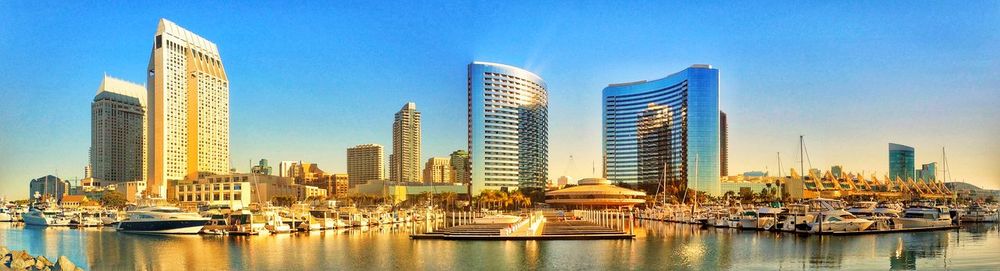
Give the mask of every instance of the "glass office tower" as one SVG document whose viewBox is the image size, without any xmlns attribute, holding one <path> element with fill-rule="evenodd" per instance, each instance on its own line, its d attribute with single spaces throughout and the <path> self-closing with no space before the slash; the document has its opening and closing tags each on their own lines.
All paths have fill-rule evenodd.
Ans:
<svg viewBox="0 0 1000 271">
<path fill-rule="evenodd" d="M 547 179 L 548 168 L 547 105 L 547 88 L 545 82 L 535 74 L 519 68 L 501 64 L 484 62 L 473 62 L 468 67 L 468 142 L 471 164 L 472 194 L 479 194 L 483 189 L 504 190 L 512 190 L 516 188 L 531 188 L 544 189 Z"/>
<path fill-rule="evenodd" d="M 605 163 L 605 177 L 616 183 L 635 185 L 657 183 L 664 179 L 670 184 L 682 184 L 690 188 L 716 195 L 720 194 L 721 138 L 719 96 L 719 71 L 708 65 L 694 65 L 689 68 L 661 79 L 609 85 L 603 91 L 603 147 Z"/>
<path fill-rule="evenodd" d="M 898 177 L 905 181 L 915 177 L 914 149 L 911 147 L 899 144 L 889 143 L 889 178 L 894 180 Z"/>
</svg>

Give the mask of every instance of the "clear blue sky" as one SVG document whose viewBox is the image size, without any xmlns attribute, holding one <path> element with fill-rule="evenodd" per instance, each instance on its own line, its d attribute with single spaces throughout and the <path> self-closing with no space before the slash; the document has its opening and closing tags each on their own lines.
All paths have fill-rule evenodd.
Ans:
<svg viewBox="0 0 1000 271">
<path fill-rule="evenodd" d="M 27 180 L 56 172 L 63 178 L 82 177 L 90 141 L 90 105 L 103 73 L 142 83 L 158 18 L 166 18 L 218 44 L 231 84 L 231 153 L 234 166 L 245 172 L 251 159 L 314 161 L 327 171 L 344 172 L 346 147 L 366 143 L 391 144 L 391 117 L 405 102 L 414 101 L 423 115 L 423 157 L 442 156 L 465 147 L 466 65 L 473 60 L 498 62 L 526 68 L 544 77 L 550 88 L 550 176 L 590 177 L 593 164 L 600 173 L 600 92 L 606 84 L 659 78 L 699 62 L 715 65 L 722 73 L 722 108 L 730 114 L 730 172 L 777 169 L 776 152 L 782 152 L 784 171 L 798 160 L 798 134 L 805 134 L 813 167 L 826 169 L 840 163 L 848 170 L 887 173 L 887 142 L 915 146 L 917 163 L 940 161 L 942 145 L 947 148 L 953 177 L 991 188 L 1000 188 L 1000 120 L 1000 2 L 847 2 L 805 1 L 736 3 L 647 3 L 551 1 L 457 3 L 453 1 L 410 3 L 288 3 L 114 2 L 104 3 L 0 1 L 0 195 L 27 197 Z"/>
</svg>

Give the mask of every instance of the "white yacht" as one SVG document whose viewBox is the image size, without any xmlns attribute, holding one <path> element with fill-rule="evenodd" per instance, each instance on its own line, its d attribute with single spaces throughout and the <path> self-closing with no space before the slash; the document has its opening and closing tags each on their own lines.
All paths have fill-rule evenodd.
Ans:
<svg viewBox="0 0 1000 271">
<path fill-rule="evenodd" d="M 68 218 L 64 216 L 62 210 L 40 207 L 41 208 L 32 207 L 27 212 L 22 214 L 22 219 L 26 225 L 41 226 L 70 226 L 72 221 Z"/>
<path fill-rule="evenodd" d="M 952 225 L 952 220 L 949 209 L 948 207 L 942 206 L 931 207 L 925 206 L 914 206 L 905 210 L 902 217 L 894 219 L 895 223 L 902 225 L 903 229 L 924 228 L 946 227 Z"/>
<path fill-rule="evenodd" d="M 968 208 L 967 213 L 960 217 L 961 222 L 997 222 L 1000 217 L 998 217 L 998 211 L 987 206 L 978 204 L 975 204 Z"/>
<path fill-rule="evenodd" d="M 128 211 L 128 218 L 120 222 L 116 227 L 117 231 L 127 232 L 165 234 L 197 234 L 208 222 L 210 218 L 202 217 L 195 213 L 186 213 L 175 207 L 156 206 L 154 207 L 145 207 L 132 211 Z"/>
<path fill-rule="evenodd" d="M 7 208 L 4 206 L 0 206 L 0 222 L 10 222 L 14 221 L 13 214 L 12 216 L 12 211 Z"/>
<path fill-rule="evenodd" d="M 840 232 L 863 231 L 868 229 L 875 222 L 871 220 L 860 218 L 845 210 L 843 201 L 830 199 L 817 198 L 808 202 L 810 212 L 808 215 L 812 217 L 810 224 L 808 222 L 806 229 L 810 232 Z"/>
</svg>

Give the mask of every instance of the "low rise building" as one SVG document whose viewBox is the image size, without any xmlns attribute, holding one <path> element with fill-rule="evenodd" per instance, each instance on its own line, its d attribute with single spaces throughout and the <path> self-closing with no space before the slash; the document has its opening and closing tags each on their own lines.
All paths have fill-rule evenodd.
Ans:
<svg viewBox="0 0 1000 271">
<path fill-rule="evenodd" d="M 359 194 L 376 196 L 378 197 L 387 196 L 397 203 L 405 201 L 409 197 L 415 196 L 427 192 L 434 194 L 449 193 L 454 193 L 462 198 L 468 196 L 468 186 L 461 184 L 428 184 L 416 182 L 371 181 L 365 184 L 362 184 L 350 189 L 349 194 Z"/>
<path fill-rule="evenodd" d="M 183 181 L 176 185 L 176 199 L 182 207 L 192 207 L 200 205 L 226 205 L 234 210 L 247 208 L 253 203 L 261 203 L 265 202 L 284 203 L 326 197 L 327 193 L 326 189 L 314 186 L 295 184 L 291 177 L 284 177 L 243 173 L 234 173 L 234 174 L 206 176 L 192 181 Z"/>
<path fill-rule="evenodd" d="M 137 203 L 137 200 L 142 198 L 145 193 L 148 184 L 144 181 L 130 181 L 128 182 L 122 182 L 114 184 L 113 185 L 115 191 L 124 195 L 126 199 L 129 203 Z"/>
</svg>

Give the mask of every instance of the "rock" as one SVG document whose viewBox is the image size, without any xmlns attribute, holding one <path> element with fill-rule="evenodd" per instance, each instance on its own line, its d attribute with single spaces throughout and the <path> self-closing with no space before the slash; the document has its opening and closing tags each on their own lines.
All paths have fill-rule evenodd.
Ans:
<svg viewBox="0 0 1000 271">
<path fill-rule="evenodd" d="M 43 270 L 54 265 L 54 263 L 53 263 L 43 256 L 39 256 L 35 258 L 35 263 L 34 268 L 39 270 Z"/>
<path fill-rule="evenodd" d="M 10 265 L 11 268 L 17 270 L 24 270 L 29 269 L 34 265 L 35 261 L 34 259 L 30 257 L 26 259 L 22 258 L 14 258 Z"/>
<path fill-rule="evenodd" d="M 60 256 L 56 263 L 51 270 L 66 271 L 74 271 L 80 269 L 65 256 Z"/>
<path fill-rule="evenodd" d="M 9 249 L 5 246 L 0 246 L 0 255 L 5 255 L 9 253 Z"/>
</svg>

